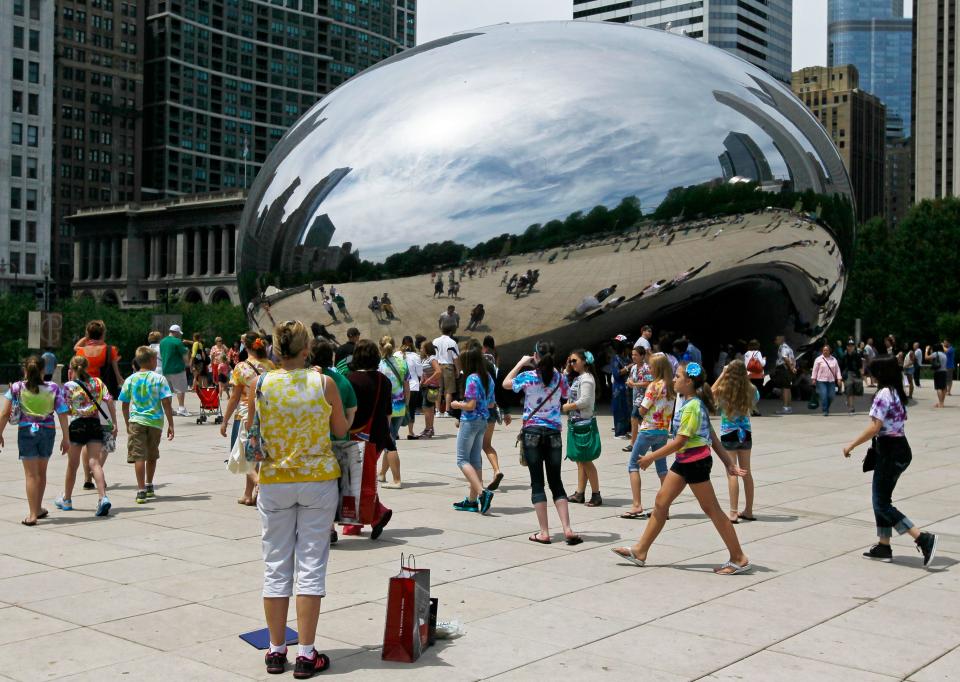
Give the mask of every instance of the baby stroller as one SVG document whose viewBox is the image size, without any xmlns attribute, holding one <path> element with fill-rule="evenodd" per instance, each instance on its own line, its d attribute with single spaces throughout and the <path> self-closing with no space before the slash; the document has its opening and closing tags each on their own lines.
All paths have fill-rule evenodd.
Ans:
<svg viewBox="0 0 960 682">
<path fill-rule="evenodd" d="M 195 391 L 200 401 L 201 407 L 200 414 L 197 419 L 197 424 L 202 424 L 206 422 L 209 416 L 214 416 L 214 424 L 221 424 L 223 420 L 220 404 L 220 393 L 219 386 L 215 385 L 214 386 L 206 387 L 195 386 Z"/>
</svg>

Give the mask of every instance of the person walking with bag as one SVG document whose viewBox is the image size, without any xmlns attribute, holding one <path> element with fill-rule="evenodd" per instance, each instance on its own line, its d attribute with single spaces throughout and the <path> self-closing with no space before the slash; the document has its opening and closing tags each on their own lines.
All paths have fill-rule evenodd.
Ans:
<svg viewBox="0 0 960 682">
<path fill-rule="evenodd" d="M 906 408 L 907 400 L 903 387 L 902 373 L 894 357 L 879 357 L 871 363 L 871 372 L 878 384 L 869 415 L 871 422 L 861 435 L 843 449 L 843 456 L 849 459 L 855 447 L 872 440 L 872 445 L 863 463 L 863 471 L 873 471 L 872 486 L 872 502 L 877 529 L 878 543 L 865 553 L 864 557 L 888 562 L 892 561 L 891 539 L 894 528 L 900 534 L 908 533 L 914 540 L 918 551 L 923 555 L 923 566 L 929 566 L 936 556 L 938 536 L 921 530 L 892 504 L 892 496 L 899 478 L 912 461 L 912 452 L 905 434 Z"/>
<path fill-rule="evenodd" d="M 709 422 L 709 412 L 714 406 L 712 394 L 706 381 L 703 367 L 694 361 L 679 366 L 674 381 L 674 387 L 680 398 L 680 408 L 674 413 L 672 427 L 674 436 L 665 446 L 641 458 L 640 467 L 643 471 L 656 460 L 676 452 L 676 458 L 656 497 L 654 512 L 648 520 L 641 539 L 632 547 L 618 547 L 611 550 L 620 557 L 642 568 L 645 564 L 650 548 L 663 527 L 671 505 L 688 484 L 705 513 L 710 518 L 729 552 L 729 560 L 713 570 L 716 575 L 731 575 L 745 573 L 752 568 L 740 545 L 735 529 L 720 506 L 710 480 L 710 471 L 712 467 L 711 445 L 731 475 L 742 476 L 744 472 L 722 446 Z"/>
<path fill-rule="evenodd" d="M 482 445 L 491 406 L 495 406 L 495 379 L 479 347 L 465 349 L 460 355 L 461 365 L 466 376 L 463 400 L 453 400 L 450 407 L 461 411 L 460 419 L 461 423 L 457 434 L 456 455 L 457 464 L 469 484 L 468 494 L 462 501 L 452 504 L 456 511 L 473 511 L 485 514 L 489 511 L 494 494 L 492 490 L 482 487 Z"/>
<path fill-rule="evenodd" d="M 523 356 L 502 382 L 504 389 L 524 394 L 523 426 L 518 440 L 521 445 L 521 464 L 528 467 L 531 481 L 531 497 L 539 525 L 539 531 L 528 538 L 532 542 L 551 544 L 549 529 L 544 479 L 545 474 L 563 530 L 567 545 L 578 545 L 584 540 L 571 529 L 568 502 L 561 478 L 562 452 L 561 425 L 561 404 L 568 394 L 568 384 L 564 375 L 555 366 L 555 347 L 550 341 L 538 341 L 533 356 Z"/>
<path fill-rule="evenodd" d="M 650 363 L 653 379 L 644 394 L 639 411 L 641 421 L 636 441 L 627 466 L 632 495 L 632 508 L 620 516 L 625 519 L 644 519 L 650 516 L 644 510 L 641 499 L 641 483 L 639 459 L 649 451 L 655 451 L 663 447 L 667 442 L 676 400 L 676 394 L 673 386 L 674 370 L 667 355 L 663 353 L 657 353 L 652 356 Z M 655 461 L 656 472 L 662 484 L 668 472 L 666 459 L 662 458 Z"/>
<path fill-rule="evenodd" d="M 600 435 L 594 414 L 596 398 L 596 380 L 594 372 L 594 356 L 588 351 L 580 349 L 571 352 L 567 361 L 567 380 L 571 383 L 567 403 L 561 407 L 561 412 L 568 415 L 567 446 L 567 458 L 577 463 L 578 477 L 577 491 L 567 498 L 569 502 L 584 503 L 586 487 L 589 481 L 592 493 L 585 506 L 594 507 L 602 505 L 597 468 L 592 462 L 601 455 Z"/>
<path fill-rule="evenodd" d="M 248 412 L 254 402 L 256 385 L 260 376 L 275 369 L 275 365 L 267 358 L 267 346 L 265 340 L 252 331 L 242 336 L 244 346 L 248 352 L 247 359 L 238 363 L 232 370 L 229 381 L 231 391 L 220 427 L 220 435 L 225 438 L 231 417 L 234 417 L 230 438 L 230 448 L 231 452 L 238 448 L 242 451 L 247 439 L 245 424 Z M 249 506 L 256 506 L 258 478 L 256 468 L 245 474 L 245 488 L 241 497 L 237 500 L 238 504 Z M 244 456 L 239 451 L 236 456 Z"/>
<path fill-rule="evenodd" d="M 937 397 L 937 404 L 934 405 L 935 408 L 943 408 L 947 391 L 948 384 L 947 357 L 942 345 L 935 344 L 931 346 L 927 346 L 924 358 L 930 365 L 933 372 L 933 378 L 934 386 Z"/>
<path fill-rule="evenodd" d="M 331 443 L 331 436 L 342 437 L 349 432 L 338 390 L 333 380 L 306 366 L 311 336 L 300 321 L 288 321 L 276 326 L 273 343 L 280 357 L 280 369 L 259 376 L 256 393 L 256 407 L 265 459 L 261 462 L 260 487 L 257 504 L 262 524 L 262 545 L 264 561 L 263 604 L 270 637 L 270 647 L 264 658 L 268 673 L 282 673 L 287 665 L 286 622 L 296 574 L 296 606 L 299 643 L 294 672 L 295 678 L 307 678 L 330 667 L 330 657 L 316 651 L 314 645 L 322 598 L 326 595 L 325 583 L 330 547 L 330 532 L 339 501 L 338 482 L 340 471 Z M 253 414 L 248 412 L 246 426 L 249 432 L 253 425 Z"/>
<path fill-rule="evenodd" d="M 422 405 L 425 429 L 419 434 L 420 438 L 429 439 L 435 435 L 434 427 L 437 405 L 442 402 L 441 385 L 442 370 L 437 358 L 436 349 L 431 341 L 424 340 L 420 345 L 419 352 L 419 360 L 422 367 L 421 388 Z"/>
<path fill-rule="evenodd" d="M 812 367 L 811 378 L 815 383 L 822 411 L 824 417 L 829 416 L 829 411 L 835 394 L 843 388 L 841 370 L 836 358 L 832 356 L 832 350 L 829 343 L 825 342 L 822 347 L 821 355 L 816 358 Z"/>
<path fill-rule="evenodd" d="M 0 451 L 5 446 L 3 432 L 8 423 L 16 424 L 19 456 L 24 472 L 28 514 L 21 522 L 25 526 L 37 526 L 38 520 L 48 517 L 48 511 L 41 506 L 46 484 L 46 473 L 55 440 L 57 420 L 62 433 L 61 453 L 68 452 L 71 444 L 67 419 L 69 408 L 63 398 L 60 387 L 53 383 L 43 381 L 43 361 L 33 354 L 24 363 L 24 380 L 12 383 L 2 396 L 4 400 L 0 412 Z"/>
<path fill-rule="evenodd" d="M 845 352 L 839 363 L 841 374 L 844 381 L 846 400 L 849 413 L 855 413 L 855 397 L 863 394 L 863 378 L 862 374 L 863 364 L 863 359 L 853 339 L 848 339 Z"/>
<path fill-rule="evenodd" d="M 721 414 L 720 435 L 721 443 L 726 451 L 736 458 L 737 465 L 745 472 L 742 476 L 728 474 L 729 516 L 731 523 L 736 524 L 741 520 L 756 521 L 753 514 L 754 496 L 754 483 L 750 461 L 752 449 L 752 429 L 750 417 L 752 411 L 759 399 L 759 392 L 749 379 L 744 363 L 739 360 L 733 360 L 724 369 L 712 387 L 712 391 Z M 743 481 L 745 504 L 743 512 L 739 512 L 739 487 L 741 477 Z"/>
<path fill-rule="evenodd" d="M 383 488 L 399 490 L 402 486 L 399 455 L 396 444 L 399 439 L 400 428 L 405 420 L 410 393 L 409 380 L 409 371 L 403 354 L 395 349 L 393 337 L 388 335 L 382 337 L 379 344 L 381 359 L 378 370 L 390 380 L 392 408 L 390 423 L 390 432 L 395 446 L 386 452 L 381 462 L 379 478 Z M 393 480 L 387 483 L 386 474 L 389 468 Z"/>
<path fill-rule="evenodd" d="M 73 510 L 72 495 L 83 449 L 86 448 L 87 461 L 99 495 L 95 516 L 107 516 L 112 506 L 106 492 L 106 483 L 102 467 L 101 452 L 103 448 L 105 431 L 100 417 L 110 426 L 113 437 L 117 434 L 117 420 L 115 404 L 106 386 L 99 378 L 91 377 L 87 371 L 88 362 L 85 356 L 75 356 L 70 363 L 71 380 L 63 386 L 64 397 L 70 409 L 70 446 L 65 474 L 64 491 L 55 501 L 56 507 L 66 512 Z M 111 415 L 107 418 L 105 404 Z"/>
<path fill-rule="evenodd" d="M 743 361 L 745 365 L 749 379 L 759 392 L 763 390 L 765 369 L 767 361 L 760 350 L 760 342 L 756 339 L 751 339 L 748 343 L 747 350 L 744 354 Z M 750 416 L 761 416 L 759 409 L 759 404 L 758 402 Z"/>
</svg>

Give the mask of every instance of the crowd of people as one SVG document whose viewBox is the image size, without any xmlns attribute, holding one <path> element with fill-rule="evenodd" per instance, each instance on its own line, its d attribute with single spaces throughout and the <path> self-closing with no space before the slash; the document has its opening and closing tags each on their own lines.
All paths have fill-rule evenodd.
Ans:
<svg viewBox="0 0 960 682">
<path fill-rule="evenodd" d="M 302 678 L 326 669 L 331 661 L 313 647 L 330 552 L 341 533 L 379 538 L 394 515 L 379 497 L 378 488 L 403 489 L 400 444 L 404 426 L 407 440 L 432 439 L 439 416 L 456 425 L 455 465 L 465 481 L 465 497 L 452 502 L 451 510 L 489 515 L 504 476 L 492 438 L 498 424 L 511 424 L 510 395 L 522 397 L 522 426 L 517 438 L 538 526 L 528 540 L 541 545 L 553 543 L 548 502 L 552 500 L 565 544 L 583 543 L 571 520 L 571 505 L 603 506 L 597 462 L 603 447 L 596 416 L 603 387 L 610 387 L 614 435 L 628 441 L 627 475 L 633 500 L 619 517 L 647 522 L 635 545 L 612 548 L 618 559 L 643 567 L 676 499 L 688 486 L 727 548 L 728 558 L 713 572 L 729 576 L 752 570 L 734 525 L 756 521 L 752 461 L 752 418 L 758 415 L 761 396 L 776 390 L 788 415 L 798 376 L 805 370 L 826 415 L 837 389 L 859 382 L 876 388 L 865 431 L 842 450 L 845 457 L 870 440 L 877 542 L 864 556 L 890 561 L 892 532 L 911 534 L 927 566 L 936 555 L 937 536 L 919 529 L 891 503 L 894 487 L 913 457 L 904 431 L 910 397 L 925 362 L 933 371 L 939 407 L 950 390 L 951 344 L 901 348 L 891 336 L 878 353 L 869 338 L 860 349 L 852 340 L 838 348 L 825 343 L 811 363 L 797 357 L 782 336 L 775 339 L 776 356 L 770 363 L 756 340 L 721 349 L 711 380 L 701 350 L 685 336 L 663 333 L 656 339 L 649 325 L 634 342 L 621 334 L 611 340 L 608 359 L 580 347 L 562 355 L 550 340 L 541 340 L 510 369 L 501 366 L 494 338 L 459 337 L 460 317 L 452 305 L 438 318 L 438 336 L 367 339 L 353 326 L 339 345 L 320 323 L 280 322 L 270 334 L 249 331 L 229 347 L 219 338 L 208 349 L 199 333 L 186 342 L 180 325 L 149 333 L 133 357 L 134 372 L 123 379 L 117 349 L 107 344 L 104 322 L 90 321 L 74 350 L 65 384 L 52 383 L 44 357 L 26 359 L 23 380 L 10 385 L 0 406 L 0 449 L 6 424 L 17 423 L 17 444 L 24 471 L 28 508 L 23 524 L 32 527 L 50 514 L 43 506 L 47 469 L 58 426 L 67 463 L 64 485 L 53 503 L 62 512 L 74 511 L 72 496 L 82 462 L 86 486 L 97 490 L 96 517 L 111 513 L 104 467 L 119 434 L 118 401 L 139 505 L 156 498 L 155 479 L 161 442 L 175 438 L 175 416 L 190 416 L 183 402 L 189 383 L 214 385 L 229 395 L 219 431 L 229 444 L 230 460 L 247 464 L 239 504 L 258 507 L 264 562 L 263 605 L 270 636 L 266 667 L 272 674 L 286 670 L 285 622 L 295 584 L 299 643 L 293 671 Z M 710 481 L 714 452 L 726 472 L 728 505 L 725 511 Z M 643 504 L 641 476 L 653 464 L 660 485 L 652 505 Z M 563 457 L 577 463 L 577 489 L 568 495 L 561 476 Z M 343 489 L 346 476 L 356 477 L 356 504 L 347 509 Z M 423 417 L 424 428 L 417 433 L 416 417 Z M 719 431 L 710 421 L 719 414 Z"/>
</svg>

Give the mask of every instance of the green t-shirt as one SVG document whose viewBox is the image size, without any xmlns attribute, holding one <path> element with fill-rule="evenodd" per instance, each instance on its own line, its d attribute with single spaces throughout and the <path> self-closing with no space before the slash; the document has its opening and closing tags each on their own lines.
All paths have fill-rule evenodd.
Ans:
<svg viewBox="0 0 960 682">
<path fill-rule="evenodd" d="M 344 412 L 357 406 L 357 400 L 355 391 L 352 385 L 345 376 L 335 369 L 331 368 L 327 368 L 322 372 L 332 379 L 336 385 L 343 405 Z M 331 440 L 348 441 L 351 439 L 349 433 L 343 438 L 337 438 L 331 432 Z"/>
<path fill-rule="evenodd" d="M 184 345 L 181 339 L 174 336 L 167 335 L 159 343 L 162 374 L 167 375 L 182 373 L 185 371 L 184 357 L 186 350 Z"/>
</svg>

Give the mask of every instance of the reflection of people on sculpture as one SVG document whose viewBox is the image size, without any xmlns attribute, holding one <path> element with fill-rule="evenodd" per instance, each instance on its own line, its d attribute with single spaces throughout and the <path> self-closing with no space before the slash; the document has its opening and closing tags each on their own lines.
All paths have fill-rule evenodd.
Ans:
<svg viewBox="0 0 960 682">
<path fill-rule="evenodd" d="M 328 297 L 324 297 L 322 305 L 325 310 L 330 316 L 333 322 L 337 322 L 339 321 L 335 313 L 333 304 Z"/>
<path fill-rule="evenodd" d="M 584 297 L 584 298 L 577 307 L 576 307 L 572 316 L 567 316 L 571 319 L 584 316 L 591 311 L 600 307 L 601 305 L 595 296 L 591 296 Z"/>
<path fill-rule="evenodd" d="M 598 292 L 595 296 L 598 302 L 602 302 L 616 291 L 617 285 L 615 284 L 611 286 L 603 289 Z"/>
<path fill-rule="evenodd" d="M 368 305 L 368 308 L 373 312 L 376 317 L 378 321 L 382 321 L 382 307 L 380 302 L 377 296 L 373 296 L 371 301 Z"/>
<path fill-rule="evenodd" d="M 483 304 L 481 303 L 475 306 L 471 311 L 470 316 L 470 320 L 466 328 L 468 330 L 476 330 L 482 321 L 485 315 L 485 310 Z"/>
<path fill-rule="evenodd" d="M 331 293 L 333 296 L 333 300 L 342 316 L 348 321 L 352 319 L 347 309 L 344 297 L 339 293 L 335 293 L 335 288 L 331 286 Z"/>
<path fill-rule="evenodd" d="M 501 287 L 506 285 L 509 277 L 509 272 L 504 270 L 504 274 L 499 286 L 501 286 Z"/>
<path fill-rule="evenodd" d="M 397 319 L 395 315 L 391 300 L 387 292 L 384 292 L 382 296 L 380 301 L 382 309 L 386 316 L 388 320 L 392 320 Z"/>
<path fill-rule="evenodd" d="M 442 276 L 436 280 L 434 287 L 434 292 L 433 297 L 435 298 L 443 295 L 444 291 L 444 286 Z"/>
<path fill-rule="evenodd" d="M 452 330 L 451 334 L 456 333 L 460 323 L 460 316 L 454 305 L 448 305 L 446 311 L 439 316 L 438 321 L 438 326 L 441 330 L 446 326 L 451 326 Z"/>
<path fill-rule="evenodd" d="M 512 294 L 518 283 L 519 276 L 516 272 L 510 278 L 507 284 L 506 291 L 507 294 Z"/>
</svg>

